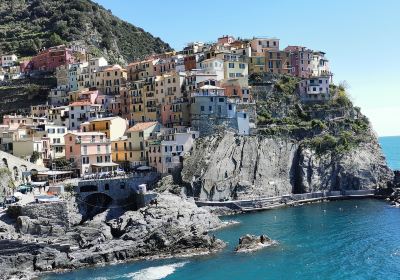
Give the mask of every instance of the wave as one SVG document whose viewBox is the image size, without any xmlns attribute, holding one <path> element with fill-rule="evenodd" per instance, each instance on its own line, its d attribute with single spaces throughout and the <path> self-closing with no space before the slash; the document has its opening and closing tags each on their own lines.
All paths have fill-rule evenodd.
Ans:
<svg viewBox="0 0 400 280">
<path fill-rule="evenodd" d="M 176 269 L 184 266 L 187 262 L 182 262 L 173 264 L 154 267 L 151 267 L 132 273 L 129 274 L 129 278 L 133 280 L 157 280 L 162 279 L 175 272 Z"/>
</svg>

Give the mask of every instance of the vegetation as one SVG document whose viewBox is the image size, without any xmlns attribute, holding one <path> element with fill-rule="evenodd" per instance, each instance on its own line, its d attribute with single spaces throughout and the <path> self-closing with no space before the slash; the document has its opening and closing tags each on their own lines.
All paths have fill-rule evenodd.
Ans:
<svg viewBox="0 0 400 280">
<path fill-rule="evenodd" d="M 10 190 L 14 191 L 16 188 L 17 187 L 14 180 L 13 180 L 11 171 L 7 168 L 6 167 L 2 167 L 1 169 L 0 167 L 0 195 L 6 194 L 5 193 L 9 190 Z"/>
<path fill-rule="evenodd" d="M 53 160 L 52 159 L 52 164 L 55 164 L 57 170 L 58 169 L 62 169 L 68 167 L 70 164 L 70 162 L 64 157 L 60 158 L 57 158 Z"/>
<path fill-rule="evenodd" d="M 89 0 L 9 0 L 0 2 L 0 53 L 15 53 L 19 56 L 30 56 L 35 54 L 43 47 L 47 47 L 73 41 L 81 41 L 91 46 L 91 52 L 97 55 L 104 54 L 111 61 L 125 60 L 130 61 L 145 56 L 154 52 L 158 53 L 170 50 L 170 46 L 142 29 L 134 26 L 113 16 L 111 12 L 99 5 Z"/>
<path fill-rule="evenodd" d="M 37 161 L 40 157 L 40 156 L 39 152 L 35 151 L 34 151 L 31 156 L 30 158 L 30 162 L 34 163 L 38 162 Z"/>
<path fill-rule="evenodd" d="M 353 106 L 346 91 L 346 84 L 335 85 L 331 85 L 331 91 L 335 96 L 330 102 L 324 103 L 316 103 L 302 104 L 299 99 L 296 93 L 296 87 L 299 80 L 293 77 L 272 75 L 266 82 L 265 76 L 259 75 L 252 78 L 256 87 L 260 86 L 261 90 L 268 91 L 269 88 L 264 84 L 272 84 L 271 88 L 268 92 L 264 92 L 258 95 L 264 97 L 257 101 L 257 123 L 259 134 L 267 136 L 276 136 L 290 138 L 298 141 L 304 145 L 314 150 L 320 155 L 329 153 L 334 154 L 341 154 L 347 152 L 361 143 L 365 143 L 371 140 L 369 120 L 361 114 L 360 109 Z"/>
</svg>

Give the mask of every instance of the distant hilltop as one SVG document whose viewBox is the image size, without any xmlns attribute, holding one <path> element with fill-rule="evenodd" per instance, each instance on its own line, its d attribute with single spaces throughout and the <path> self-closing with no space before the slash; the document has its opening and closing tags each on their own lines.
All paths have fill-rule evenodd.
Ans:
<svg viewBox="0 0 400 280">
<path fill-rule="evenodd" d="M 96 56 L 105 56 L 109 61 L 118 62 L 131 61 L 155 53 L 159 53 L 171 50 L 170 46 L 159 38 L 154 36 L 140 28 L 135 26 L 116 17 L 108 10 L 89 0 L 37 0 L 9 0 L 0 2 L 0 54 L 13 53 L 20 57 L 32 56 L 43 48 L 78 41 L 88 46 L 90 53 Z"/>
</svg>

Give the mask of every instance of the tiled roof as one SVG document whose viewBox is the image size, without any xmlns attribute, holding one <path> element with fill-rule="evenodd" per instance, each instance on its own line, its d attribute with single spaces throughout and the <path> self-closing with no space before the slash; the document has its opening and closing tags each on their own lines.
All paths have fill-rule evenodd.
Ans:
<svg viewBox="0 0 400 280">
<path fill-rule="evenodd" d="M 93 105 L 88 101 L 77 101 L 70 103 L 69 107 L 70 106 L 78 106 L 89 105 Z"/>
<path fill-rule="evenodd" d="M 130 132 L 141 131 L 151 127 L 157 124 L 157 122 L 141 122 L 143 123 L 138 123 L 136 124 L 132 127 L 127 130 Z"/>
</svg>

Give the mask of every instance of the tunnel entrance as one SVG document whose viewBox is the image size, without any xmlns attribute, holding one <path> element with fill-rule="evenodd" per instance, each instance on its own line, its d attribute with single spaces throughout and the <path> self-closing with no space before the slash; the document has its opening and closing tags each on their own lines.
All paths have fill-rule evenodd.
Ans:
<svg viewBox="0 0 400 280">
<path fill-rule="evenodd" d="M 111 204 L 112 204 L 113 200 L 109 195 L 102 193 L 94 193 L 87 196 L 82 203 L 82 207 L 84 211 L 83 210 L 84 213 L 82 222 L 91 219 L 95 216 L 103 212 L 108 209 Z"/>
</svg>

